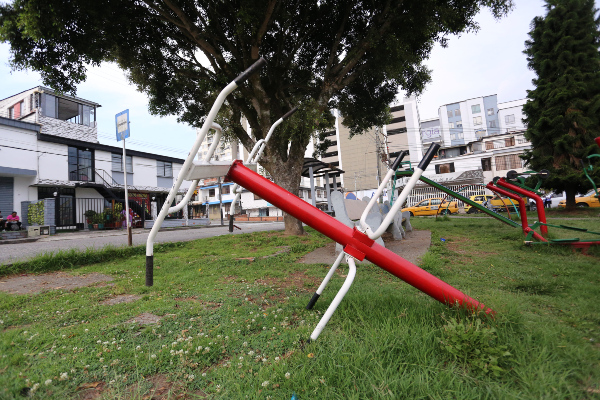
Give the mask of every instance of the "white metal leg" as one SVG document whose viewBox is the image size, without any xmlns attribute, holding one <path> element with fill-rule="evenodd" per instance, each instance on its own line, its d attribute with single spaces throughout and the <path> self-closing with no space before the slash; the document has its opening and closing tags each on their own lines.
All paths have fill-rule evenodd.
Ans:
<svg viewBox="0 0 600 400">
<path fill-rule="evenodd" d="M 355 262 L 353 258 L 349 256 L 346 256 L 349 267 L 348 275 L 344 283 L 318 324 L 317 325 L 310 337 L 311 340 L 316 340 L 329 321 L 331 317 L 346 294 L 352 284 L 356 274 L 356 267 Z"/>
<path fill-rule="evenodd" d="M 315 293 L 311 299 L 306 307 L 307 310 L 313 309 L 314 305 L 322 293 L 326 286 L 340 264 L 345 254 L 344 252 L 340 252 L 336 260 L 330 269 L 328 273 Z"/>
</svg>

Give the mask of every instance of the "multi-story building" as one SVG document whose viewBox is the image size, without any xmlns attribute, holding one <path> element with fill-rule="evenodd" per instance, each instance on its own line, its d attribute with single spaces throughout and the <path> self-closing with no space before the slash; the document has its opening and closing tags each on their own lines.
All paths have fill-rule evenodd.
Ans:
<svg viewBox="0 0 600 400">
<path fill-rule="evenodd" d="M 523 137 L 522 107 L 526 100 L 497 103 L 497 95 L 488 95 L 439 106 L 438 117 L 421 120 L 416 100 L 413 96 L 389 107 L 392 115 L 390 123 L 383 127 L 370 129 L 362 135 L 357 135 L 350 139 L 348 129 L 344 127 L 342 117 L 337 113 L 335 130 L 331 130 L 328 137 L 333 143 L 321 161 L 338 166 L 345 171 L 340 180 L 344 192 L 355 192 L 357 198 L 371 194 L 377 188 L 379 180 L 387 171 L 387 163 L 381 160 L 392 161 L 403 150 L 409 150 L 409 157 L 404 158 L 416 166 L 432 143 L 438 143 L 441 147 L 436 157 L 425 172 L 424 176 L 458 189 L 466 185 L 475 185 L 469 190 L 476 194 L 484 192 L 483 185 L 499 175 L 504 174 L 509 170 L 523 171 L 523 165 L 519 156 L 531 145 Z M 420 183 L 408 199 L 410 204 L 432 195 L 435 190 Z"/>
<path fill-rule="evenodd" d="M 48 88 L 39 86 L 0 100 L 0 147 L 2 155 L 0 159 L 0 211 L 7 212 L 17 210 L 22 213 L 21 202 L 33 202 L 50 197 L 58 198 L 60 212 L 57 216 L 57 226 L 65 228 L 86 227 L 84 213 L 89 210 L 100 212 L 111 205 L 124 199 L 124 176 L 121 147 L 100 144 L 97 139 L 96 113 L 100 105 L 89 100 L 59 94 Z M 181 167 L 184 160 L 132 150 L 127 150 L 126 169 L 130 204 L 142 220 L 151 218 L 151 202 L 156 201 L 160 207 Z"/>
</svg>

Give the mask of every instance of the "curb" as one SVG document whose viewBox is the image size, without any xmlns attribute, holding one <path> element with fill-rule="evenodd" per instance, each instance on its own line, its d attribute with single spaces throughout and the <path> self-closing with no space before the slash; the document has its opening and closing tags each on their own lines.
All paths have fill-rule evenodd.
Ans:
<svg viewBox="0 0 600 400">
<path fill-rule="evenodd" d="M 39 237 L 32 237 L 32 238 L 12 239 L 0 240 L 0 245 L 9 244 L 14 244 L 27 243 L 34 242 L 40 239 Z"/>
</svg>

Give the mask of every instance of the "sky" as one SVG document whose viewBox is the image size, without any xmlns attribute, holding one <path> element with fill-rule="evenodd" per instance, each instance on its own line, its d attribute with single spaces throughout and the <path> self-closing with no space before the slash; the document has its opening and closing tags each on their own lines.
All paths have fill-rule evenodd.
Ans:
<svg viewBox="0 0 600 400">
<path fill-rule="evenodd" d="M 476 97 L 497 94 L 499 103 L 526 98 L 526 90 L 533 88 L 531 82 L 535 75 L 527 67 L 526 58 L 523 52 L 533 17 L 545 15 L 542 0 L 515 0 L 515 8 L 508 16 L 496 21 L 487 9 L 476 17 L 481 27 L 478 32 L 450 38 L 447 48 L 435 47 L 429 59 L 425 63 L 432 71 L 432 81 L 419 98 L 419 111 L 421 119 L 437 117 L 439 106 Z M 97 112 L 98 138 L 101 143 L 116 146 L 123 146 L 116 140 L 114 115 L 126 109 L 130 109 L 131 136 L 127 141 L 127 148 L 185 159 L 196 136 L 195 129 L 187 125 L 178 123 L 176 116 L 166 117 L 151 116 L 148 112 L 148 98 L 127 82 L 125 75 L 115 64 L 104 63 L 99 67 L 89 68 L 87 81 L 78 86 L 77 96 L 101 104 Z M 4 98 L 42 84 L 39 74 L 25 71 L 11 71 L 8 62 L 10 56 L 8 44 L 0 42 L 0 99 Z M 404 97 L 401 92 L 397 98 Z"/>
</svg>

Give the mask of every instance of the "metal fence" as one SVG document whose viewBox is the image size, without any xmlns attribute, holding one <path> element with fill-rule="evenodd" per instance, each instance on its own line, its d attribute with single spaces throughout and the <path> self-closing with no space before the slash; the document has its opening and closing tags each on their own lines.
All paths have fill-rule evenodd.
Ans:
<svg viewBox="0 0 600 400">
<path fill-rule="evenodd" d="M 419 187 L 412 190 L 407 199 L 407 206 L 412 206 L 425 199 L 435 197 L 439 197 L 443 198 L 447 196 L 446 193 L 428 185 L 427 187 Z M 465 197 L 469 198 L 471 196 L 485 194 L 485 187 L 478 185 L 444 185 L 449 189 L 460 194 Z M 456 201 L 459 207 L 464 205 L 462 201 Z"/>
<path fill-rule="evenodd" d="M 125 207 L 124 200 L 108 200 L 101 198 L 75 198 L 68 196 L 60 196 L 57 200 L 56 226 L 62 229 L 75 229 L 79 230 L 88 229 L 118 229 L 124 227 L 125 215 Z M 144 202 L 135 201 L 130 199 L 129 204 L 132 216 L 132 228 L 143 227 L 145 221 L 149 215 L 149 205 Z"/>
</svg>

